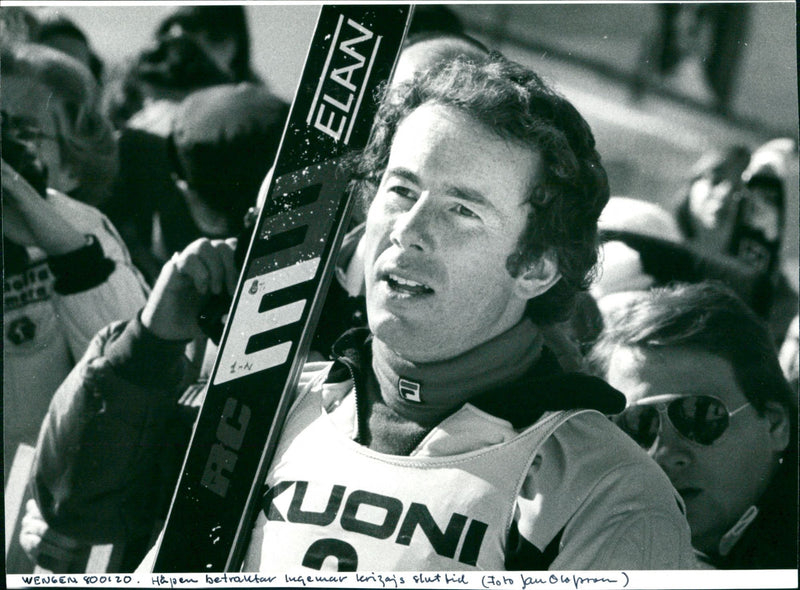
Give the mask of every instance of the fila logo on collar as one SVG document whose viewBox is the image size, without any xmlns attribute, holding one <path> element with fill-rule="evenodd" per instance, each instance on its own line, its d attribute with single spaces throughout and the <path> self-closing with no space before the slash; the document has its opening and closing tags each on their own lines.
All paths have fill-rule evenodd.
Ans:
<svg viewBox="0 0 800 590">
<path fill-rule="evenodd" d="M 401 396 L 406 400 L 417 403 L 422 403 L 423 401 L 421 397 L 421 384 L 404 378 L 400 378 L 398 384 L 398 389 Z"/>
</svg>

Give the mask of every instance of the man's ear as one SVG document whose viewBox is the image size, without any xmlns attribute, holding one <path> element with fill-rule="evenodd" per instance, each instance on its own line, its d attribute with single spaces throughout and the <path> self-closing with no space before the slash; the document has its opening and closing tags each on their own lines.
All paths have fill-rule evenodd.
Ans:
<svg viewBox="0 0 800 590">
<path fill-rule="evenodd" d="M 538 296 L 549 290 L 561 277 L 558 267 L 555 253 L 551 250 L 541 255 L 537 260 L 529 264 L 527 268 L 516 277 L 515 291 L 518 296 L 523 299 L 528 300 Z"/>
<path fill-rule="evenodd" d="M 790 422 L 788 412 L 786 408 L 778 402 L 769 401 L 765 403 L 764 416 L 769 420 L 769 436 L 773 450 L 777 452 L 782 452 L 787 448 L 790 438 Z"/>
</svg>

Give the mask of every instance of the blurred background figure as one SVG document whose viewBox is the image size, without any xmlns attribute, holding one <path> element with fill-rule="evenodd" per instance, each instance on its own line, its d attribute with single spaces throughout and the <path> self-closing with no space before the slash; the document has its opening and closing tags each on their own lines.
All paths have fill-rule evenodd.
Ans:
<svg viewBox="0 0 800 590">
<path fill-rule="evenodd" d="M 746 169 L 743 173 L 744 189 L 736 230 L 732 240 L 731 250 L 734 257 L 753 270 L 764 275 L 769 287 L 769 307 L 767 322 L 775 342 L 779 347 L 784 339 L 791 322 L 798 312 L 799 299 L 796 286 L 792 285 L 783 268 L 782 252 L 786 236 L 787 184 L 791 178 L 790 168 L 797 166 L 797 144 L 790 138 L 781 138 L 769 141 L 755 150 Z M 794 183 L 798 182 L 795 174 Z"/>
<path fill-rule="evenodd" d="M 120 230 L 137 264 L 151 283 L 171 255 L 199 237 L 222 238 L 239 235 L 247 209 L 255 205 L 259 188 L 275 157 L 288 112 L 288 105 L 268 92 L 263 85 L 247 83 L 214 86 L 189 94 L 178 107 L 172 119 L 170 133 L 166 138 L 137 134 L 124 136 L 121 141 L 121 169 L 113 200 L 105 205 L 105 211 Z M 140 149 L 145 141 L 152 149 Z"/>
<path fill-rule="evenodd" d="M 48 46 L 63 52 L 76 59 L 89 69 L 98 85 L 102 85 L 103 81 L 104 65 L 101 59 L 94 51 L 85 33 L 76 23 L 60 12 L 50 10 L 37 13 L 37 17 L 39 22 L 38 33 L 34 38 L 37 43 Z"/>
<path fill-rule="evenodd" d="M 636 297 L 606 327 L 591 356 L 598 373 L 626 395 L 629 405 L 613 420 L 658 462 L 683 498 L 695 548 L 710 565 L 724 569 L 797 568 L 797 401 L 784 378 L 769 334 L 761 321 L 732 292 L 713 282 L 651 290 Z"/>
<path fill-rule="evenodd" d="M 755 150 L 742 174 L 742 179 L 744 187 L 737 231 L 732 240 L 731 254 L 754 268 L 771 275 L 779 270 L 779 259 L 785 223 L 786 211 L 784 181 L 788 161 L 796 151 L 796 147 L 791 139 L 785 138 L 770 141 Z"/>
<path fill-rule="evenodd" d="M 782 268 L 781 255 L 786 227 L 786 178 L 792 159 L 796 160 L 796 143 L 787 138 L 769 141 L 751 153 L 745 146 L 734 146 L 723 152 L 714 151 L 703 156 L 696 167 L 688 188 L 676 210 L 676 220 L 687 242 L 704 254 L 741 265 L 760 280 L 759 300 L 747 301 L 768 323 L 776 345 L 780 346 L 790 322 L 797 313 L 798 299 L 796 288 L 791 285 Z"/>
<path fill-rule="evenodd" d="M 40 424 L 56 389 L 82 355 L 94 333 L 111 321 L 131 318 L 145 302 L 147 288 L 140 274 L 135 270 L 123 242 L 106 217 L 90 205 L 68 197 L 64 192 L 99 188 L 109 167 L 107 158 L 116 156 L 110 130 L 92 109 L 92 76 L 77 61 L 51 48 L 30 44 L 3 45 L 0 52 L 4 75 L 0 89 L 2 109 L 2 176 L 4 303 L 3 326 L 3 406 L 5 515 L 7 531 L 15 531 L 17 511 L 9 504 L 10 498 L 24 495 L 24 459 L 15 460 L 23 447 L 35 445 Z M 10 545 L 7 555 L 8 572 L 29 573 L 33 565 Z M 21 474 L 22 481 L 10 481 L 12 472 Z M 106 153 L 94 153 L 105 145 Z M 87 176 L 96 170 L 98 178 Z"/>
<path fill-rule="evenodd" d="M 48 186 L 91 205 L 98 205 L 108 198 L 111 186 L 118 169 L 117 146 L 110 123 L 99 111 L 97 86 L 89 71 L 75 59 L 64 53 L 42 45 L 27 43 L 12 45 L 4 44 L 2 57 L 3 79 L 3 108 L 11 121 L 27 126 L 28 140 L 36 143 L 37 151 L 48 171 Z"/>
<path fill-rule="evenodd" d="M 34 40 L 38 35 L 39 23 L 37 17 L 28 9 L 24 7 L 3 7 L 0 11 L 0 39 L 7 43 L 24 42 L 28 42 Z"/>
<path fill-rule="evenodd" d="M 792 321 L 788 329 L 779 353 L 779 360 L 785 376 L 790 385 L 795 396 L 795 402 L 798 403 L 798 389 L 800 385 L 800 319 L 797 314 Z"/>
<path fill-rule="evenodd" d="M 260 181 L 272 163 L 288 111 L 286 103 L 270 95 L 250 64 L 250 35 L 244 6 L 238 5 L 219 6 L 179 6 L 157 24 L 152 41 L 133 58 L 121 78 L 109 82 L 106 95 L 106 108 L 119 131 L 120 170 L 111 200 L 102 207 L 121 232 L 138 266 L 151 283 L 168 257 L 200 236 L 232 235 L 241 225 L 243 199 L 253 206 Z M 225 85 L 233 88 L 236 83 L 245 83 L 234 96 L 222 91 L 209 94 L 184 107 L 183 103 L 195 92 Z M 204 115 L 191 116 L 193 107 Z"/>
<path fill-rule="evenodd" d="M 126 126 L 145 130 L 164 137 L 169 131 L 171 117 L 180 101 L 193 91 L 213 85 L 246 81 L 259 82 L 250 65 L 250 36 L 244 7 L 240 5 L 221 6 L 180 6 L 157 26 L 152 44 L 141 50 L 131 63 L 123 78 L 109 95 L 108 107 L 111 118 L 118 127 Z"/>
<path fill-rule="evenodd" d="M 649 83 L 674 84 L 683 85 L 683 90 L 707 101 L 712 108 L 721 113 L 727 113 L 730 107 L 732 89 L 735 85 L 742 48 L 746 45 L 749 8 L 746 4 L 676 4 L 658 4 L 659 17 L 657 26 L 643 43 L 638 71 L 633 83 L 634 96 L 640 97 Z"/>
<path fill-rule="evenodd" d="M 694 167 L 686 191 L 682 196 L 676 212 L 676 217 L 680 228 L 685 238 L 695 244 L 700 250 L 712 254 L 731 254 L 733 236 L 737 219 L 743 184 L 742 175 L 749 162 L 750 152 L 748 148 L 737 145 L 722 151 L 712 151 L 703 155 Z"/>
<path fill-rule="evenodd" d="M 610 199 L 599 220 L 601 239 L 601 265 L 597 279 L 590 289 L 604 317 L 614 313 L 643 291 L 677 282 L 696 283 L 708 280 L 720 281 L 732 289 L 755 311 L 765 317 L 768 311 L 765 300 L 769 295 L 769 284 L 764 275 L 731 257 L 707 252 L 684 240 L 678 223 L 672 214 L 659 205 L 634 198 L 615 196 Z"/>
<path fill-rule="evenodd" d="M 259 79 L 252 70 L 250 60 L 250 36 L 245 12 L 242 6 L 181 6 L 161 23 L 156 32 L 156 39 L 164 41 L 187 38 L 197 43 L 214 62 L 222 73 L 229 75 L 235 81 L 255 81 Z M 168 55 L 179 60 L 174 65 L 187 66 L 180 63 L 180 53 Z M 153 60 L 143 59 L 149 63 L 159 63 L 157 59 Z"/>
</svg>

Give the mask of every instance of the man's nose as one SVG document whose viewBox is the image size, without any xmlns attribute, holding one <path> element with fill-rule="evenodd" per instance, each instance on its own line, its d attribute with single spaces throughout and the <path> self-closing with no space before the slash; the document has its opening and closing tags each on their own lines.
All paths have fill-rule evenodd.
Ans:
<svg viewBox="0 0 800 590">
<path fill-rule="evenodd" d="M 671 476 L 688 466 L 692 460 L 692 450 L 687 443 L 674 429 L 674 427 L 662 418 L 662 422 L 659 430 L 658 437 L 654 445 L 650 451 L 651 455 L 667 474 Z"/>
<path fill-rule="evenodd" d="M 411 208 L 397 216 L 394 222 L 390 238 L 393 244 L 404 249 L 424 251 L 431 251 L 434 247 L 435 239 L 433 229 L 436 214 L 429 193 L 425 192 L 414 202 Z"/>
</svg>

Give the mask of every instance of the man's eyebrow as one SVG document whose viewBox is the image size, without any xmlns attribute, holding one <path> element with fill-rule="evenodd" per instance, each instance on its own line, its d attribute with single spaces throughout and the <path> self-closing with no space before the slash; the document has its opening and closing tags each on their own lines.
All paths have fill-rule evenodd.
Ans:
<svg viewBox="0 0 800 590">
<path fill-rule="evenodd" d="M 396 168 L 386 169 L 386 176 L 396 176 L 411 182 L 418 184 L 420 179 L 411 171 L 405 168 L 401 167 L 394 167 Z"/>
<path fill-rule="evenodd" d="M 493 203 L 486 198 L 482 193 L 476 190 L 465 187 L 451 186 L 445 192 L 450 195 L 465 201 L 492 209 L 496 209 Z"/>
</svg>

